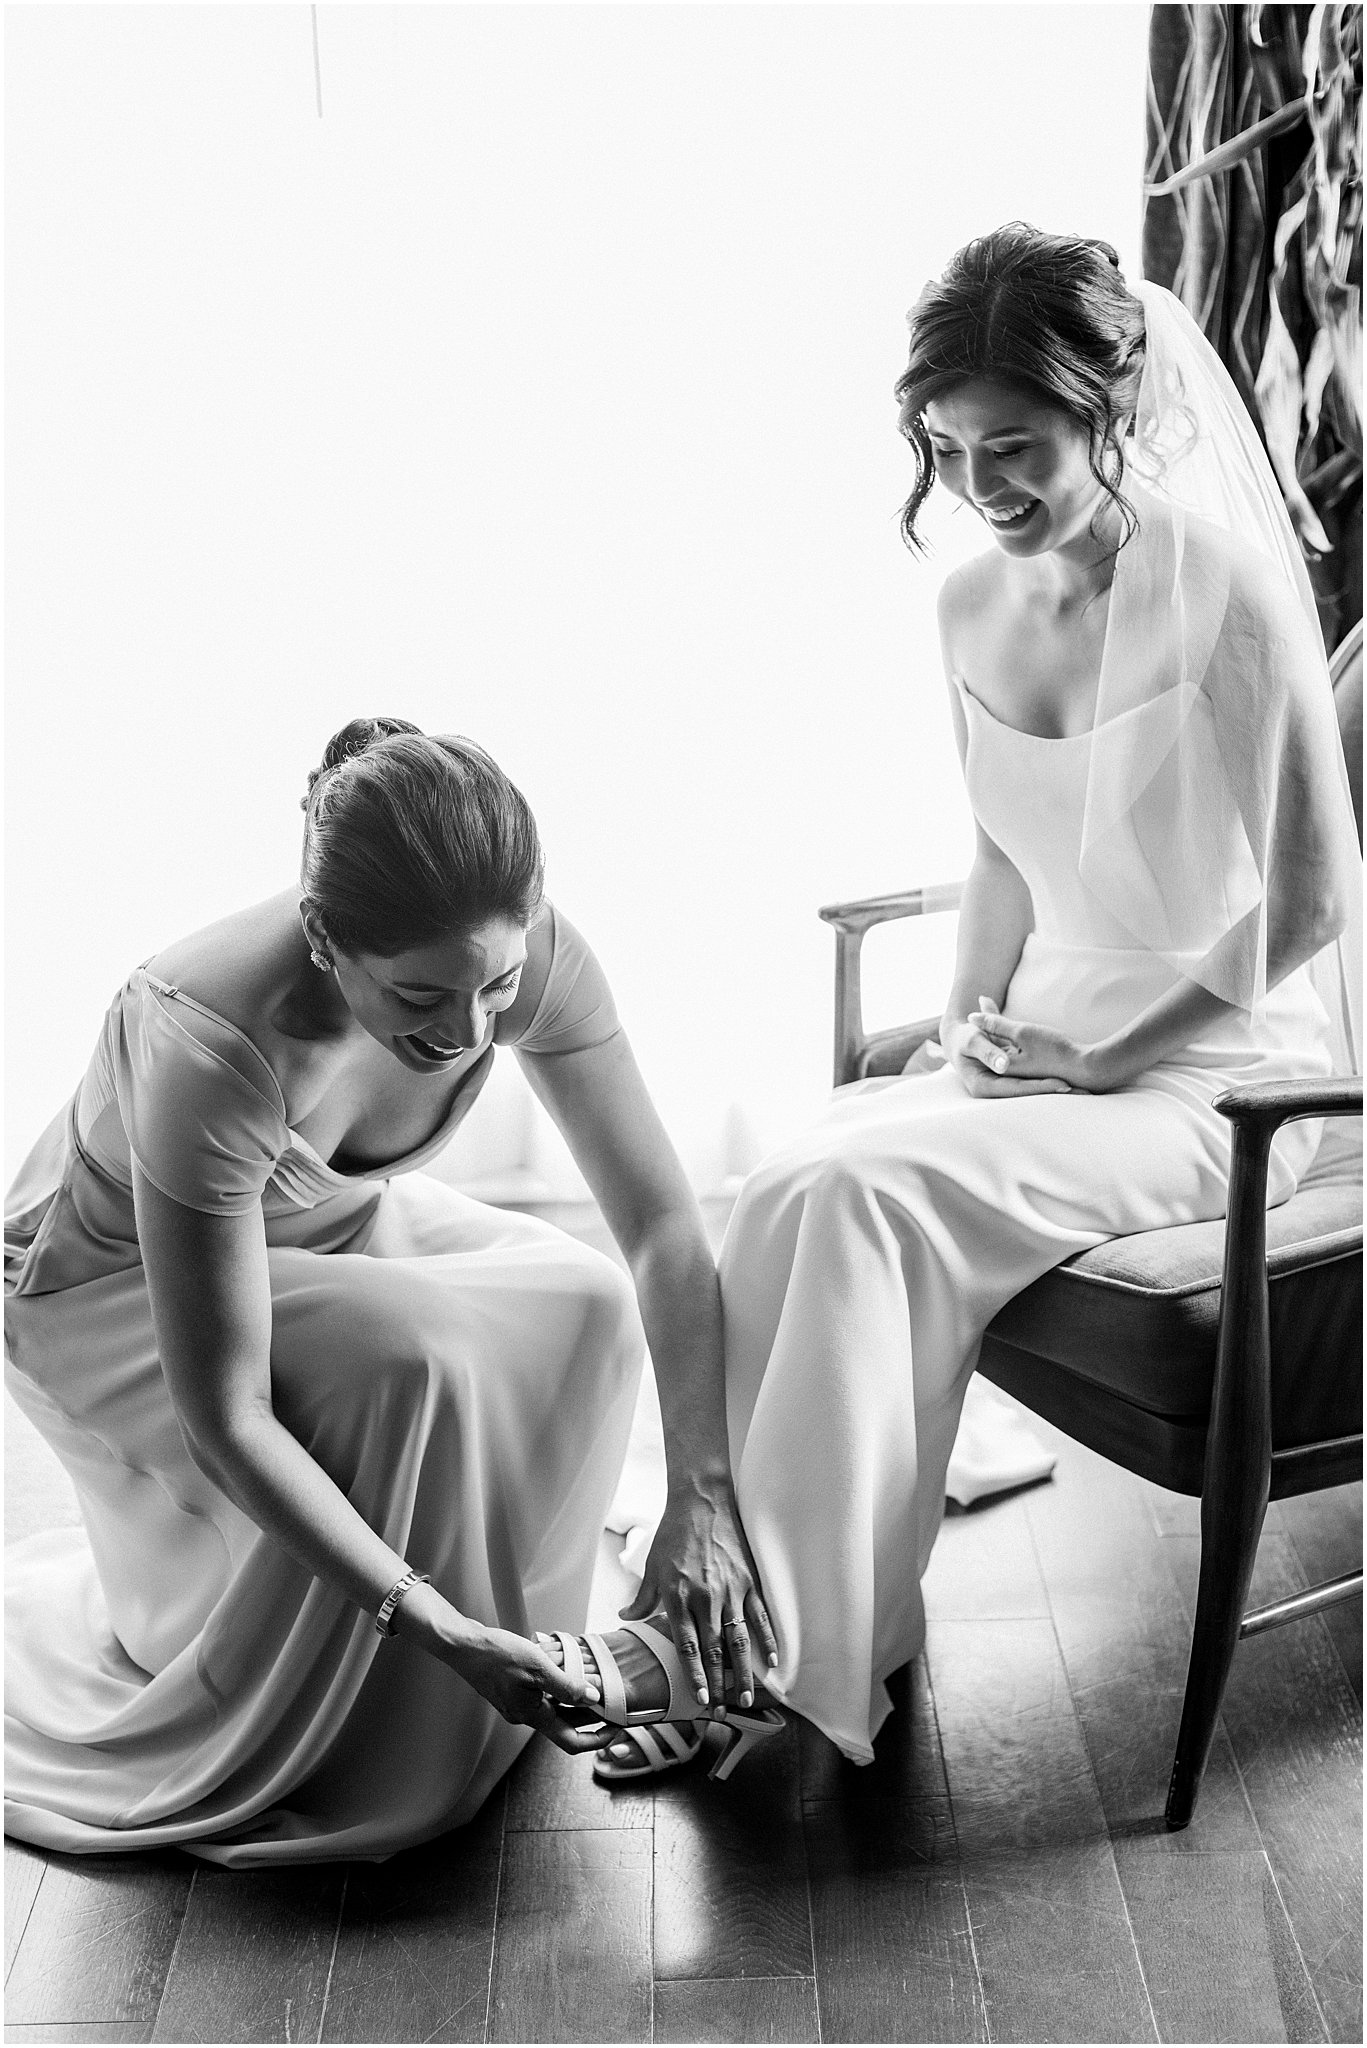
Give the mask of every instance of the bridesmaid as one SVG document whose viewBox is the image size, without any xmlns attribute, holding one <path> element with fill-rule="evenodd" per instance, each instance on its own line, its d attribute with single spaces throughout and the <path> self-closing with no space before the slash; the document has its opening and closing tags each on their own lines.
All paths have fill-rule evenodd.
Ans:
<svg viewBox="0 0 1367 2048">
<path fill-rule="evenodd" d="M 568 1751 L 600 1746 L 596 1689 L 531 1639 L 554 1621 L 580 1628 L 648 1339 L 669 1432 L 671 1491 L 648 1573 L 696 1712 L 748 1671 L 723 1623 L 743 1615 L 773 1649 L 726 1461 L 718 1284 L 696 1204 L 643 1084 L 599 965 L 571 923 L 542 896 L 542 851 L 526 801 L 478 746 L 390 719 L 355 721 L 332 740 L 307 795 L 301 885 L 175 942 L 136 971 L 114 999 L 83 1084 L 36 1145 L 11 1192 L 6 1229 L 8 1384 L 73 1478 L 85 1529 L 40 1537 L 9 1556 L 7 1615 L 7 1830 L 50 1849 L 79 1852 L 178 1846 L 226 1865 L 382 1856 L 469 1819 L 536 1729 Z M 540 1221 L 487 1208 L 420 1174 L 471 1108 L 500 1046 L 513 1048 L 596 1194 L 634 1277 Z"/>
</svg>

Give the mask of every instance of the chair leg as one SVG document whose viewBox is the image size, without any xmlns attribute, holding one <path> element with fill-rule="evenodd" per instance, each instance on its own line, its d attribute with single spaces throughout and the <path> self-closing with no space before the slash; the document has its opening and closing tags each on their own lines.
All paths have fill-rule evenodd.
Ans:
<svg viewBox="0 0 1367 2048">
<path fill-rule="evenodd" d="M 1168 1830 L 1186 1828 L 1194 1811 L 1239 1633 L 1266 1508 L 1266 1497 L 1218 1501 L 1223 1489 L 1216 1488 L 1216 1501 L 1207 1493 L 1202 1502 L 1202 1544 L 1197 1606 L 1182 1716 L 1165 1814 Z"/>
<path fill-rule="evenodd" d="M 1182 1718 L 1165 1816 L 1170 1830 L 1184 1828 L 1192 1818 L 1241 1624 L 1271 1485 L 1270 1347 L 1265 1232 L 1267 1166 L 1272 1127 L 1234 1121 L 1221 1302 L 1210 1424 L 1207 1436 L 1201 1511 L 1202 1548 L 1196 1617 Z"/>
</svg>

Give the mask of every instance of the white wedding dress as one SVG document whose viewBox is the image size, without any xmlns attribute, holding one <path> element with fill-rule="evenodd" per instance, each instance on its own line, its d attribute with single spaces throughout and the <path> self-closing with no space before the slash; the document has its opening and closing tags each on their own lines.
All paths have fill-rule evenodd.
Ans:
<svg viewBox="0 0 1367 2048">
<path fill-rule="evenodd" d="M 1305 968 L 1283 979 L 1253 1014 L 1232 1011 L 1182 1052 L 1115 1093 L 971 1099 L 951 1069 L 845 1087 L 815 1126 L 755 1170 L 740 1194 L 721 1253 L 731 1450 L 740 1506 L 782 1652 L 770 1689 L 861 1762 L 890 1706 L 883 1680 L 919 1652 L 925 1627 L 919 1583 L 943 1516 L 947 1463 L 984 1328 L 1003 1304 L 1047 1269 L 1103 1239 L 1224 1213 L 1230 1128 L 1210 1102 L 1226 1084 L 1331 1072 L 1330 1025 Z M 1045 740 L 1000 723 L 958 683 L 967 725 L 966 781 L 973 811 L 1029 884 L 1035 918 L 1003 1007 L 1011 1017 L 1054 1025 L 1084 1043 L 1116 1031 L 1174 984 L 1174 969 L 1134 940 L 1079 880 L 1082 825 L 1092 733 Z M 1320 1124 L 1287 1125 L 1274 1145 L 1269 1201 L 1285 1201 L 1316 1151 Z M 1166 715 L 1161 698 L 1124 714 L 1137 720 Z"/>
</svg>

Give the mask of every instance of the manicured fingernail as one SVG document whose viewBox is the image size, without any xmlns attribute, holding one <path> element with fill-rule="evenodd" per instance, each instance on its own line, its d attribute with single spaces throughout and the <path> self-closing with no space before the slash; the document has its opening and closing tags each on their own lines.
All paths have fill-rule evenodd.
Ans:
<svg viewBox="0 0 1367 2048">
<path fill-rule="evenodd" d="M 740 1705 L 745 1708 L 751 1707 L 753 1703 L 753 1694 L 748 1690 L 740 1693 Z"/>
<path fill-rule="evenodd" d="M 779 1658 L 777 1652 L 771 1652 L 768 1656 L 767 1662 L 770 1668 L 776 1668 L 779 1662 Z"/>
<path fill-rule="evenodd" d="M 598 1702 L 601 1696 L 597 1688 L 590 1684 L 585 1684 L 585 1697 L 594 1702 Z"/>
<path fill-rule="evenodd" d="M 721 1704 L 713 1705 L 712 1712 L 712 1716 L 714 1720 L 721 1720 L 725 1718 L 726 1708 Z"/>
<path fill-rule="evenodd" d="M 698 1702 L 704 1705 L 708 1703 L 709 1698 L 708 1689 L 704 1686 L 700 1686 L 697 1690 L 697 1698 Z"/>
<path fill-rule="evenodd" d="M 998 1073 L 1005 1073 L 1008 1066 L 1008 1060 L 1005 1054 L 997 1056 L 993 1062 L 993 1066 Z"/>
</svg>

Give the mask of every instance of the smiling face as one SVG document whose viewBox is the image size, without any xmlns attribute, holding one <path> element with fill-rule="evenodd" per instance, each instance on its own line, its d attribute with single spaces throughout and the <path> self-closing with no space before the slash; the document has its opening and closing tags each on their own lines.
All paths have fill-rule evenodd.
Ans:
<svg viewBox="0 0 1367 2048">
<path fill-rule="evenodd" d="M 979 513 L 1001 551 L 1018 559 L 1082 543 L 1091 549 L 1102 526 L 1097 512 L 1110 509 L 1109 497 L 1090 469 L 1088 430 L 1070 414 L 1046 402 L 1025 386 L 979 377 L 926 404 L 923 418 L 933 451 L 937 476 L 949 491 Z"/>
<path fill-rule="evenodd" d="M 337 986 L 356 1022 L 413 1072 L 446 1072 L 462 1055 L 483 1043 L 491 1018 L 514 1002 L 527 953 L 525 928 L 509 918 L 493 917 L 471 929 L 390 957 L 365 952 L 347 953 L 333 945 L 329 948 Z"/>
</svg>

